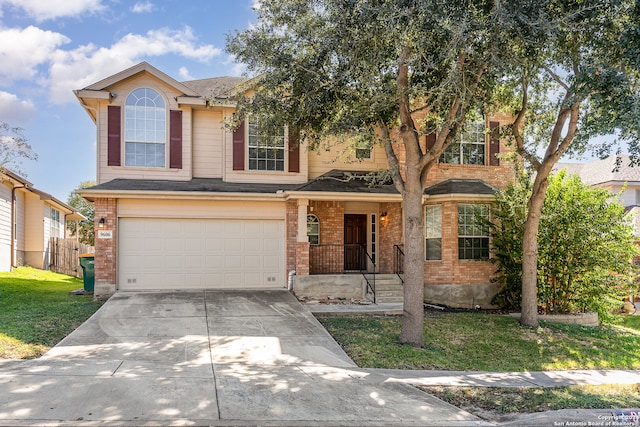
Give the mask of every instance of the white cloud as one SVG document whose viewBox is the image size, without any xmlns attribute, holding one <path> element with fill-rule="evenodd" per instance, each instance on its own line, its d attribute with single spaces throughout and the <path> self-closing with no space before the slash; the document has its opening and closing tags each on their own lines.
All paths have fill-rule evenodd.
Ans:
<svg viewBox="0 0 640 427">
<path fill-rule="evenodd" d="M 144 1 L 146 2 L 137 2 L 130 10 L 134 13 L 147 13 L 152 12 L 155 8 L 154 4 L 149 1 Z"/>
<path fill-rule="evenodd" d="M 34 77 L 37 73 L 37 67 L 41 64 L 48 62 L 58 47 L 70 41 L 67 37 L 61 34 L 50 31 L 46 31 L 36 27 L 30 26 L 23 29 L 0 29 L 0 81 L 6 82 L 21 79 L 29 79 Z"/>
<path fill-rule="evenodd" d="M 237 61 L 235 55 L 228 55 L 228 58 L 222 63 L 229 66 L 229 76 L 242 76 L 246 71 L 246 65 Z"/>
<path fill-rule="evenodd" d="M 13 125 L 21 125 L 25 123 L 35 114 L 36 110 L 32 101 L 19 99 L 16 95 L 4 91 L 0 91 L 0 116 L 2 120 Z"/>
<path fill-rule="evenodd" d="M 0 6 L 9 5 L 14 7 L 23 9 L 30 17 L 34 18 L 37 22 L 41 22 L 45 20 L 66 17 L 80 16 L 87 13 L 94 13 L 102 10 L 106 7 L 102 4 L 102 0 L 63 0 L 59 1 L 47 0 L 0 0 Z"/>
<path fill-rule="evenodd" d="M 179 68 L 179 75 L 184 81 L 195 80 L 189 73 L 189 70 L 185 67 L 184 66 Z"/>
<path fill-rule="evenodd" d="M 53 58 L 50 73 L 50 100 L 54 103 L 62 103 L 75 101 L 72 90 L 83 88 L 108 76 L 126 68 L 149 57 L 173 54 L 202 62 L 206 62 L 220 54 L 221 50 L 211 45 L 198 45 L 190 27 L 180 30 L 161 29 L 149 31 L 145 35 L 133 34 L 127 35 L 110 47 L 97 47 L 93 45 L 86 45 L 70 51 L 57 50 Z"/>
</svg>

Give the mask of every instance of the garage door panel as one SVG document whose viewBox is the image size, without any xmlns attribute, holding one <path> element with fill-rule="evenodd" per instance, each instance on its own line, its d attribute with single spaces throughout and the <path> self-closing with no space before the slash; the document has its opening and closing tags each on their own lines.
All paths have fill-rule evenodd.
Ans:
<svg viewBox="0 0 640 427">
<path fill-rule="evenodd" d="M 143 219 L 123 218 L 119 223 L 118 260 L 118 278 L 120 289 L 127 290 L 148 289 L 227 288 L 270 288 L 287 286 L 284 271 L 284 220 L 213 220 Z"/>
<path fill-rule="evenodd" d="M 208 268 L 207 269 L 208 271 L 212 270 L 216 271 L 222 269 L 224 265 L 224 257 L 221 255 L 215 256 L 207 255 L 205 259 L 206 264 Z"/>
<path fill-rule="evenodd" d="M 226 255 L 224 258 L 224 269 L 227 270 L 239 270 L 243 268 L 243 261 L 244 255 Z"/>
<path fill-rule="evenodd" d="M 263 264 L 263 268 L 268 269 L 272 271 L 276 271 L 279 267 L 280 263 L 280 259 L 278 256 L 274 255 L 272 256 L 266 256 L 262 257 Z"/>
</svg>

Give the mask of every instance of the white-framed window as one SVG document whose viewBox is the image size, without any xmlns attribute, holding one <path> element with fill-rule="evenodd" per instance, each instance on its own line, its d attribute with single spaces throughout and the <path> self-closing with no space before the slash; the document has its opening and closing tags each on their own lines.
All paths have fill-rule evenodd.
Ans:
<svg viewBox="0 0 640 427">
<path fill-rule="evenodd" d="M 125 165 L 130 166 L 164 168 L 166 164 L 166 128 L 167 114 L 164 98 L 155 90 L 148 88 L 137 88 L 126 98 L 124 115 L 125 125 Z"/>
<path fill-rule="evenodd" d="M 281 133 L 274 135 L 268 135 L 263 133 L 260 129 L 259 123 L 254 119 L 250 119 L 248 123 L 248 162 L 249 170 L 285 171 L 285 133 L 283 128 Z"/>
<path fill-rule="evenodd" d="M 52 207 L 50 209 L 50 237 L 62 237 L 61 232 L 62 228 L 61 213 L 56 209 Z"/>
<path fill-rule="evenodd" d="M 443 153 L 440 158 L 440 163 L 455 164 L 478 165 L 485 165 L 486 153 L 486 122 L 482 119 L 466 123 L 462 131 L 451 144 Z"/>
<path fill-rule="evenodd" d="M 438 204 L 436 205 L 427 205 L 425 208 L 425 260 L 442 260 L 442 206 Z"/>
<path fill-rule="evenodd" d="M 318 245 L 320 242 L 320 233 L 319 220 L 317 216 L 310 213 L 307 217 L 307 232 L 308 240 L 311 245 Z"/>
<path fill-rule="evenodd" d="M 459 259 L 484 260 L 489 259 L 489 228 L 488 224 L 489 216 L 489 206 L 485 204 L 458 204 L 458 243 Z"/>
</svg>

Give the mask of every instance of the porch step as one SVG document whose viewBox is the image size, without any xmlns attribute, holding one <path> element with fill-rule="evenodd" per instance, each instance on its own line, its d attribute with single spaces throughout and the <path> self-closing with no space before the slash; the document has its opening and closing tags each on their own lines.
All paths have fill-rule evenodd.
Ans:
<svg viewBox="0 0 640 427">
<path fill-rule="evenodd" d="M 400 279 L 395 274 L 380 274 L 375 276 L 376 303 L 400 303 L 404 301 L 403 292 L 403 287 Z M 368 274 L 367 278 L 371 281 L 374 278 Z"/>
</svg>

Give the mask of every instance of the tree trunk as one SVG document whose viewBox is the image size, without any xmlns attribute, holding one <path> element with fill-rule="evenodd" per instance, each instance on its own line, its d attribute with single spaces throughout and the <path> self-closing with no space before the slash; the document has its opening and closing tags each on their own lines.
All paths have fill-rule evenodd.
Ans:
<svg viewBox="0 0 640 427">
<path fill-rule="evenodd" d="M 418 347 L 424 347 L 424 332 L 423 328 L 424 316 L 424 261 L 423 257 L 424 249 L 422 196 L 423 190 L 420 180 L 420 171 L 408 167 L 406 170 L 405 191 L 403 195 L 405 238 L 404 276 L 404 308 L 400 341 Z"/>
<path fill-rule="evenodd" d="M 541 217 L 541 213 L 548 185 L 548 172 L 546 173 L 539 171 L 533 186 L 532 194 L 529 200 L 528 212 L 524 230 L 523 241 L 522 282 L 522 303 L 520 323 L 525 326 L 534 327 L 538 327 L 537 291 L 538 240 L 537 237 Z"/>
</svg>

